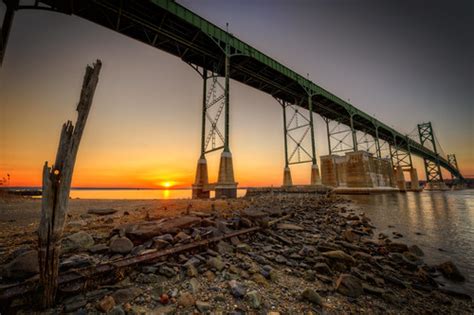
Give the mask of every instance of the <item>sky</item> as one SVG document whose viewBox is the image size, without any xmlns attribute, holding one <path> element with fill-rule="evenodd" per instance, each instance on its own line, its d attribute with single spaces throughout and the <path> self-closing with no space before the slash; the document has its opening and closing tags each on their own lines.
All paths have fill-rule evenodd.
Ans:
<svg viewBox="0 0 474 315">
<path fill-rule="evenodd" d="M 42 11 L 24 11 L 16 14 L 3 66 L 0 70 L 0 177 L 11 174 L 11 186 L 41 186 L 41 170 L 45 161 L 54 161 L 62 122 L 77 119 L 75 110 L 86 65 L 99 58 L 103 63 L 99 83 L 79 151 L 73 181 L 75 187 L 161 187 L 166 181 L 178 186 L 189 186 L 193 181 L 200 148 L 202 81 L 193 69 L 178 58 L 77 17 Z M 229 31 L 234 35 L 316 83 L 401 132 L 411 133 L 418 123 L 430 121 L 445 153 L 455 153 L 462 173 L 466 176 L 474 176 L 474 49 L 472 33 L 474 26 L 474 5 L 472 1 L 432 1 L 268 0 L 221 1 L 217 0 L 180 0 L 181 4 L 222 28 L 229 22 Z M 235 176 L 240 186 L 278 185 L 282 183 L 284 160 L 282 110 L 273 97 L 231 80 L 230 93 L 230 146 L 233 156 Z M 322 119 L 315 114 L 317 156 L 328 154 L 326 127 Z M 310 164 L 292 166 L 294 184 L 310 183 Z M 208 155 L 210 181 L 216 181 L 220 152 Z M 425 178 L 421 159 L 413 158 L 421 179 Z M 6 7 L 0 2 L 0 21 Z"/>
</svg>

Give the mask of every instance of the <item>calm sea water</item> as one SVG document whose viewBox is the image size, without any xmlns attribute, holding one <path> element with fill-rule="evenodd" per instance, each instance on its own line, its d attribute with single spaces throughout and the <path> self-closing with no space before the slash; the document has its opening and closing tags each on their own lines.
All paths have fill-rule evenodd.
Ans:
<svg viewBox="0 0 474 315">
<path fill-rule="evenodd" d="M 452 288 L 463 291 L 474 297 L 474 190 L 459 190 L 461 191 L 409 193 L 349 196 L 372 220 L 373 224 L 377 227 L 377 231 L 392 236 L 393 230 L 401 233 L 405 236 L 398 240 L 410 244 L 417 244 L 425 253 L 424 261 L 430 264 L 437 264 L 451 259 L 467 279 L 467 282 L 460 284 L 446 283 Z M 395 228 L 388 228 L 389 224 Z"/>
<path fill-rule="evenodd" d="M 70 193 L 70 197 L 74 199 L 76 198 L 85 199 L 189 199 L 192 197 L 192 193 L 191 189 L 173 190 L 136 189 L 71 189 Z M 247 190 L 238 188 L 237 193 L 238 197 L 244 196 Z M 214 192 L 211 192 L 211 197 L 214 197 Z"/>
</svg>

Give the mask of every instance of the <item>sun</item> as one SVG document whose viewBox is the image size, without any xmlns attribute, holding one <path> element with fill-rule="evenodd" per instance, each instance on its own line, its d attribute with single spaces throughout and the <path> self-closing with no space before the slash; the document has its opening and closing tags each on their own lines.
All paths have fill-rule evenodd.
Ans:
<svg viewBox="0 0 474 315">
<path fill-rule="evenodd" d="M 174 182 L 172 181 L 164 181 L 166 182 L 162 182 L 161 185 L 162 186 L 166 188 L 169 188 L 173 186 L 174 184 Z"/>
</svg>

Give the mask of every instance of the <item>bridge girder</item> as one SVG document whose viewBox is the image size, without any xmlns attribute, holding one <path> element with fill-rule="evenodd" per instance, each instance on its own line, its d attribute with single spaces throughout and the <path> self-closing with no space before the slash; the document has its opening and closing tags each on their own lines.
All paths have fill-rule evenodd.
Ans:
<svg viewBox="0 0 474 315">
<path fill-rule="evenodd" d="M 51 10 L 67 14 L 73 14 L 135 39 L 179 57 L 186 62 L 207 69 L 213 69 L 213 64 L 225 57 L 227 48 L 232 61 L 233 67 L 229 74 L 230 78 L 246 84 L 287 102 L 306 100 L 310 90 L 312 97 L 311 109 L 323 117 L 350 125 L 351 121 L 355 130 L 359 130 L 392 144 L 396 135 L 403 139 L 404 135 L 362 111 L 316 84 L 235 37 L 235 36 L 204 19 L 174 1 L 168 0 L 135 1 L 83 0 L 58 1 L 54 0 L 38 0 L 32 5 L 20 5 L 14 9 L 32 9 Z M 447 160 L 438 157 L 432 151 L 410 139 L 404 146 L 406 150 L 410 149 L 412 153 L 430 161 L 438 161 L 440 165 L 456 176 L 462 178 L 461 174 Z M 224 64 L 220 69 L 215 70 L 223 77 L 225 70 Z M 307 102 L 302 102 L 302 107 L 309 109 Z M 14 0 L 2 0 L 8 2 Z"/>
</svg>

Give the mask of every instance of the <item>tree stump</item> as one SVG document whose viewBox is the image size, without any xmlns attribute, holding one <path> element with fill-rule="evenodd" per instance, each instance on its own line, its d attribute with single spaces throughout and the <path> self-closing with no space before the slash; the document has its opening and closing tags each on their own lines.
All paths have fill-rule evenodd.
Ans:
<svg viewBox="0 0 474 315">
<path fill-rule="evenodd" d="M 46 309 L 54 304 L 58 283 L 59 260 L 61 240 L 64 228 L 74 167 L 79 145 L 91 106 L 101 67 L 101 61 L 97 60 L 92 67 L 87 65 L 79 102 L 76 108 L 78 115 L 75 128 L 71 121 L 67 121 L 63 126 L 55 162 L 50 168 L 46 161 L 43 170 L 41 219 L 38 231 L 39 238 L 38 251 L 40 274 L 40 305 Z"/>
</svg>

